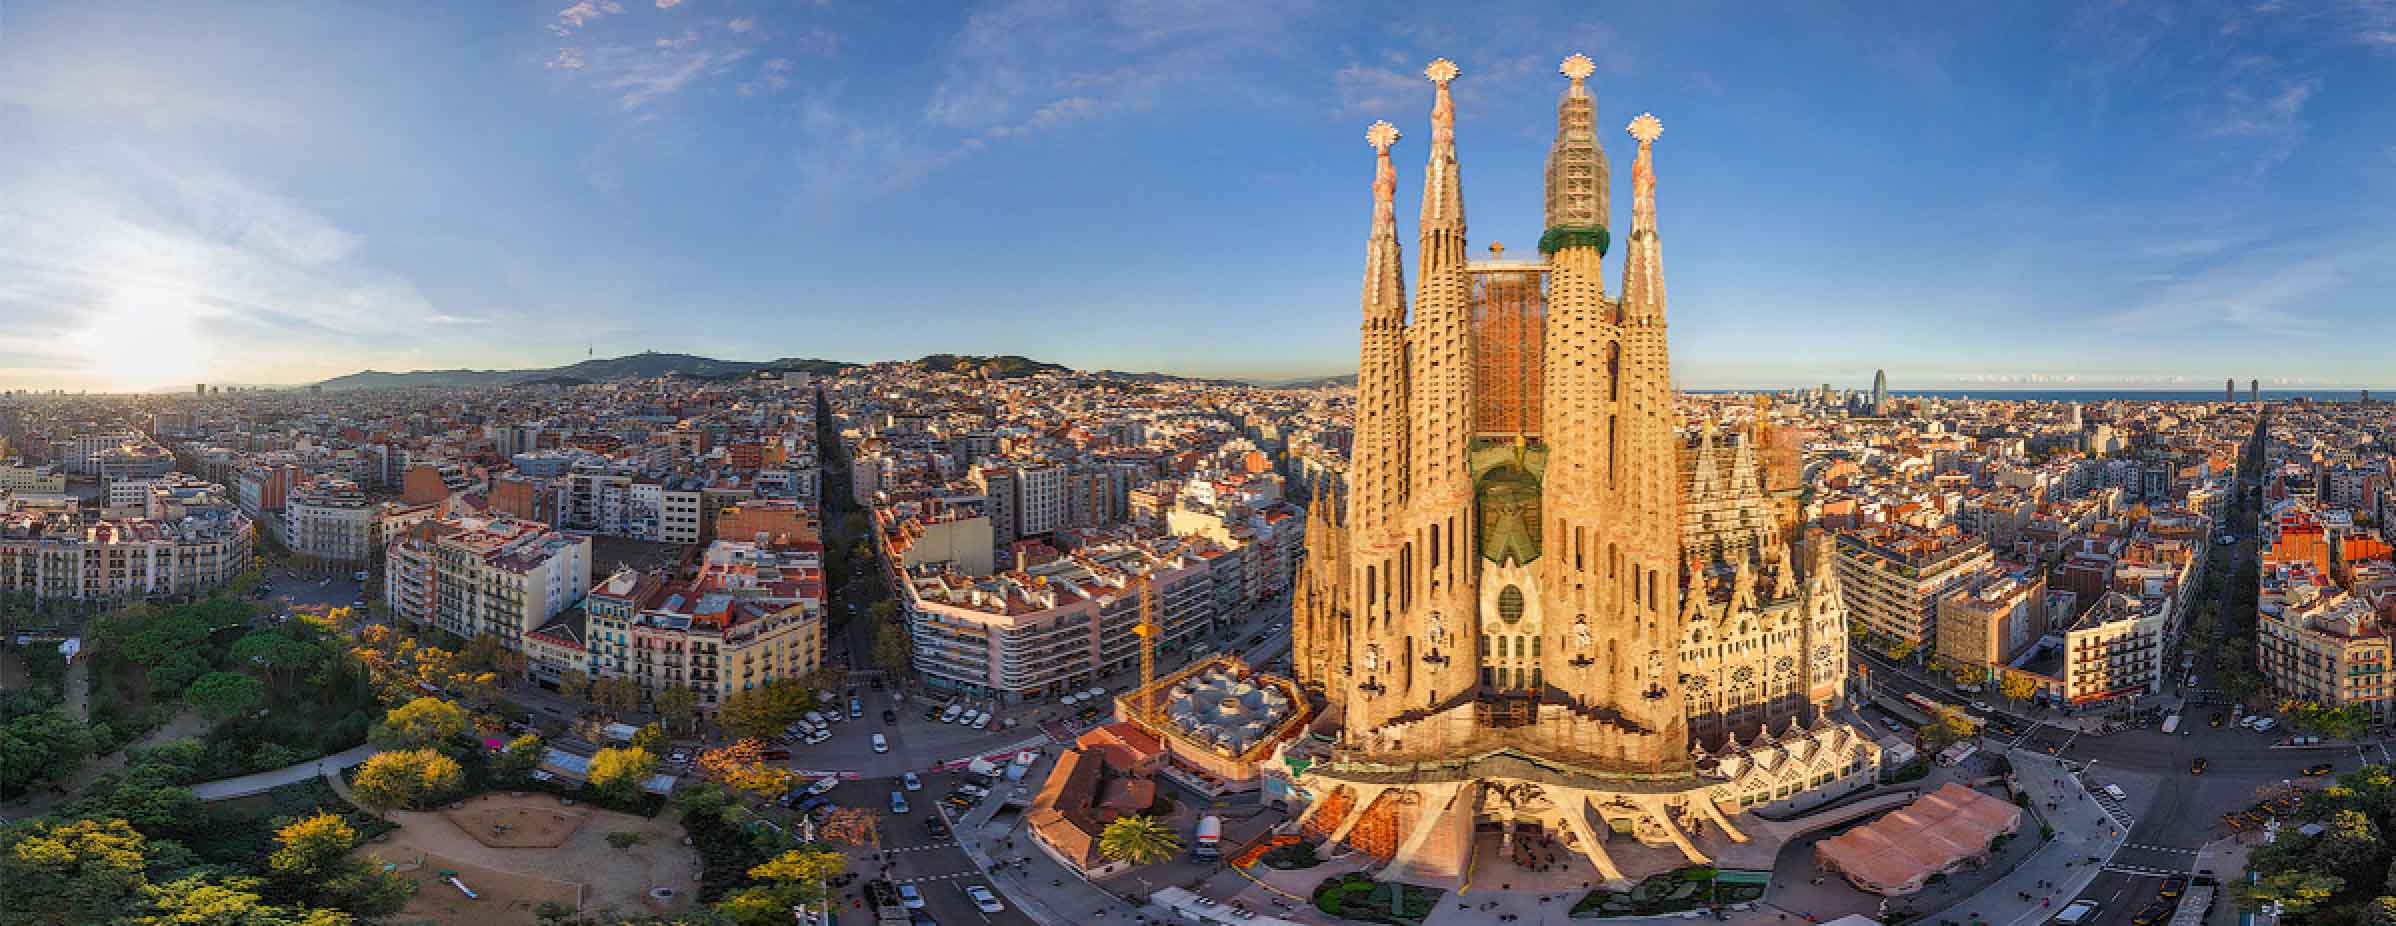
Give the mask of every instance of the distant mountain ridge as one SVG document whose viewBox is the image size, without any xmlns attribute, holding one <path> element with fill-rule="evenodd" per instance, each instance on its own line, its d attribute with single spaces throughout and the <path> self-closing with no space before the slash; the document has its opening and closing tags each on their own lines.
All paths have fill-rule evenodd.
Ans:
<svg viewBox="0 0 2396 926">
<path fill-rule="evenodd" d="M 329 379 L 316 384 L 327 391 L 406 387 L 459 387 L 520 385 L 538 381 L 544 384 L 567 384 L 571 381 L 594 382 L 653 378 L 676 375 L 707 379 L 725 379 L 760 373 L 799 372 L 830 373 L 856 365 L 843 362 L 804 358 L 786 358 L 763 362 L 729 361 L 678 353 L 645 352 L 621 357 L 592 359 L 554 368 L 507 370 L 472 370 L 462 369 L 401 372 L 363 371 Z"/>
<path fill-rule="evenodd" d="M 553 368 L 505 370 L 458 369 L 393 372 L 367 370 L 328 379 L 314 385 L 328 391 L 418 387 L 460 388 L 529 385 L 573 386 L 578 384 L 671 377 L 719 381 L 767 373 L 800 372 L 830 374 L 863 364 L 808 358 L 785 358 L 769 361 L 730 361 L 680 353 L 645 352 L 621 357 L 592 359 Z M 1015 355 L 985 356 L 937 353 L 908 362 L 929 372 L 985 376 L 991 379 L 1009 379 L 1045 374 L 1069 374 L 1077 372 L 1064 366 Z M 1088 375 L 1143 383 L 1186 382 L 1220 385 L 1245 385 L 1236 381 L 1207 379 L 1150 372 L 1099 371 Z"/>
</svg>

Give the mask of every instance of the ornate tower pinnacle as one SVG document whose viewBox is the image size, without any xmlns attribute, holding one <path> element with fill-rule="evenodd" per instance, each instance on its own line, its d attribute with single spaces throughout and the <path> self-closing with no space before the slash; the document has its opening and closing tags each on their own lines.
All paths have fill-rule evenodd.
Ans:
<svg viewBox="0 0 2396 926">
<path fill-rule="evenodd" d="M 1606 224 L 1609 207 L 1609 173 L 1594 128 L 1594 101 L 1584 81 L 1594 72 L 1594 64 L 1586 55 L 1575 54 L 1565 59 L 1558 69 L 1571 81 L 1557 108 L 1557 132 L 1547 160 L 1545 176 L 1545 231 L 1540 242 L 1540 252 L 1551 255 L 1566 247 L 1589 246 L 1602 257 L 1611 243 Z"/>
<path fill-rule="evenodd" d="M 1394 211 L 1395 171 L 1389 150 L 1402 136 L 1399 130 L 1388 121 L 1376 121 L 1367 131 L 1367 142 L 1376 150 L 1377 164 L 1374 184 L 1375 208 L 1372 233 L 1376 239 L 1385 231 L 1394 238 L 1395 230 Z"/>
<path fill-rule="evenodd" d="M 1454 107 L 1449 85 L 1461 72 L 1450 59 L 1438 58 L 1425 67 L 1424 75 L 1435 84 L 1435 100 L 1431 118 L 1431 149 L 1427 168 L 1421 222 L 1424 235 L 1428 236 L 1434 228 L 1462 233 L 1464 221 L 1455 145 Z"/>
<path fill-rule="evenodd" d="M 1655 228 L 1655 181 L 1652 165 L 1652 144 L 1663 132 L 1660 121 L 1650 113 L 1643 113 L 1628 125 L 1627 130 L 1638 142 L 1638 151 L 1634 166 L 1633 234 L 1645 230 L 1652 234 Z"/>
</svg>

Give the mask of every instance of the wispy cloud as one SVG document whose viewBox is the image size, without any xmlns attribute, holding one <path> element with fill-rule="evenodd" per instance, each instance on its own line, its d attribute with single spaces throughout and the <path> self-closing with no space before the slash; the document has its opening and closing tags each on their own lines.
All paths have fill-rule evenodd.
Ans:
<svg viewBox="0 0 2396 926">
<path fill-rule="evenodd" d="M 662 33 L 654 19 L 647 23 L 623 22 L 581 33 L 578 44 L 557 49 L 545 66 L 551 70 L 578 72 L 587 85 L 607 93 L 627 110 L 646 110 L 709 80 L 722 79 L 738 96 L 749 97 L 775 93 L 789 87 L 794 58 L 829 58 L 838 54 L 840 34 L 821 27 L 770 28 L 753 16 L 676 26 Z M 597 7 L 598 14 L 575 12 L 593 0 L 568 8 L 576 27 L 610 11 L 607 4 Z M 768 59 L 762 68 L 746 64 L 760 58 Z"/>
<path fill-rule="evenodd" d="M 623 13 L 623 6 L 614 0 L 579 0 L 573 4 L 560 10 L 548 28 L 553 33 L 562 36 L 572 34 L 594 21 L 610 15 Z"/>
</svg>

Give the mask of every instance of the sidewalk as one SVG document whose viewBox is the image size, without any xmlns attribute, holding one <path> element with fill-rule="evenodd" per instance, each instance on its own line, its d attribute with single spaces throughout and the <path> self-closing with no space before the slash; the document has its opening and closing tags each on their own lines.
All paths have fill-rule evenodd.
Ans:
<svg viewBox="0 0 2396 926">
<path fill-rule="evenodd" d="M 363 763 L 379 751 L 369 743 L 342 752 L 275 770 L 196 784 L 189 787 L 192 793 L 202 801 L 220 801 L 259 793 L 304 780 L 330 770 L 346 769 Z"/>
</svg>

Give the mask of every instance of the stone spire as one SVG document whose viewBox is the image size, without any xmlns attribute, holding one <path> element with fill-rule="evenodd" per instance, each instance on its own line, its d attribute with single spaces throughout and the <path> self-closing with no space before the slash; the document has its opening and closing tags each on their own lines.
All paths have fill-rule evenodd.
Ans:
<svg viewBox="0 0 2396 926">
<path fill-rule="evenodd" d="M 1349 522 L 1372 531 L 1403 508 L 1406 490 L 1409 380 L 1405 344 L 1406 294 L 1394 216 L 1395 172 L 1389 149 L 1401 137 L 1397 129 L 1384 120 L 1370 127 L 1366 138 L 1376 152 L 1373 220 L 1368 239 L 1367 264 L 1362 285 L 1362 328 L 1352 471 L 1349 492 Z M 1360 544 L 1368 547 L 1379 538 L 1357 538 Z"/>
<path fill-rule="evenodd" d="M 1624 314 L 1628 319 L 1651 319 L 1661 324 L 1665 300 L 1662 279 L 1660 251 L 1656 238 L 1655 178 L 1652 165 L 1652 144 L 1662 131 L 1660 121 L 1650 114 L 1642 114 L 1628 126 L 1630 134 L 1638 140 L 1638 150 L 1633 170 L 1633 204 L 1631 242 L 1626 254 L 1624 289 Z"/>
<path fill-rule="evenodd" d="M 1652 143 L 1662 128 L 1651 114 L 1632 121 L 1629 131 L 1640 144 L 1633 171 L 1633 217 L 1627 246 L 1618 330 L 1621 358 L 1614 414 L 1619 415 L 1619 477 L 1615 513 L 1626 564 L 1632 566 L 1631 603 L 1624 616 L 1637 622 L 1626 630 L 1647 663 L 1636 679 L 1643 725 L 1679 730 L 1683 716 L 1681 692 L 1676 683 L 1680 629 L 1676 619 L 1678 583 L 1640 577 L 1668 575 L 1669 555 L 1678 551 L 1679 499 L 1676 458 L 1680 444 L 1670 373 L 1660 261 L 1656 242 Z"/>
<path fill-rule="evenodd" d="M 1454 105 L 1448 84 L 1460 74 L 1453 62 L 1443 58 L 1432 61 L 1423 73 L 1435 86 L 1431 150 L 1426 168 L 1419 234 L 1416 315 L 1406 331 L 1412 350 L 1411 414 L 1415 438 L 1410 453 L 1413 482 L 1410 502 L 1442 519 L 1470 504 L 1470 476 L 1465 465 L 1473 432 L 1474 396 L 1471 305 L 1464 212 L 1455 142 Z M 1413 570 L 1414 582 L 1425 583 L 1434 580 L 1428 570 Z"/>
</svg>

